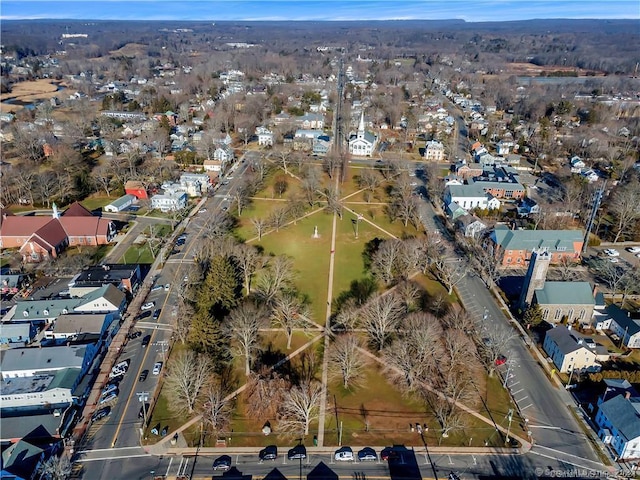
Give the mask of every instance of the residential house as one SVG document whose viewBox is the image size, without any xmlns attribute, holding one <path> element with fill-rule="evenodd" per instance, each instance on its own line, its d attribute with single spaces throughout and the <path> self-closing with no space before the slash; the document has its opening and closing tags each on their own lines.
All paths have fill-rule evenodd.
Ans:
<svg viewBox="0 0 640 480">
<path fill-rule="evenodd" d="M 0 229 L 0 248 L 18 248 L 25 262 L 38 262 L 50 258 L 55 258 L 68 246 L 91 246 L 104 245 L 110 243 L 116 233 L 115 222 L 95 216 L 86 209 L 76 202 L 60 215 L 54 203 L 52 216 L 11 215 L 4 217 Z"/>
<path fill-rule="evenodd" d="M 217 160 L 225 164 L 231 163 L 234 160 L 235 156 L 233 148 L 227 144 L 220 144 L 214 152 L 213 156 L 214 160 Z"/>
<path fill-rule="evenodd" d="M 462 232 L 465 237 L 472 238 L 480 238 L 481 235 L 487 227 L 487 225 L 475 216 L 467 214 L 460 217 L 456 219 L 455 224 L 457 229 Z"/>
<path fill-rule="evenodd" d="M 180 177 L 179 184 L 189 197 L 200 197 L 208 192 L 210 181 L 209 175 L 205 174 L 187 173 L 183 173 Z"/>
<path fill-rule="evenodd" d="M 500 201 L 491 195 L 486 193 L 483 188 L 473 184 L 469 185 L 450 185 L 445 188 L 444 197 L 445 206 L 453 202 L 467 210 L 475 209 L 492 210 L 500 208 Z"/>
<path fill-rule="evenodd" d="M 180 210 L 186 207 L 187 203 L 187 194 L 183 192 L 178 192 L 174 193 L 157 194 L 151 197 L 151 205 L 152 209 L 158 209 L 163 212 L 176 211 Z"/>
<path fill-rule="evenodd" d="M 443 144 L 437 141 L 428 141 L 425 146 L 424 157 L 425 160 L 431 162 L 443 162 L 445 158 L 445 153 Z"/>
<path fill-rule="evenodd" d="M 78 304 L 73 311 L 77 313 L 101 313 L 120 312 L 124 311 L 127 301 L 126 295 L 112 284 L 108 283 L 88 293 L 77 299 Z"/>
<path fill-rule="evenodd" d="M 258 137 L 258 146 L 265 146 L 270 147 L 274 145 L 274 136 L 273 132 L 264 127 L 259 127 L 255 130 Z"/>
<path fill-rule="evenodd" d="M 528 197 L 524 197 L 526 198 L 521 199 L 517 207 L 517 212 L 520 217 L 526 217 L 531 214 L 540 214 L 540 207 L 536 201 Z"/>
<path fill-rule="evenodd" d="M 557 264 L 564 258 L 575 261 L 579 261 L 584 239 L 584 233 L 580 230 L 512 230 L 504 225 L 497 225 L 488 237 L 487 246 L 499 260 L 501 265 L 521 268 L 526 265 L 534 249 L 545 248 L 551 253 L 551 264 Z"/>
<path fill-rule="evenodd" d="M 455 202 L 451 202 L 445 205 L 445 212 L 448 217 L 454 222 L 459 218 L 464 216 L 469 215 L 468 211 L 463 208 Z"/>
<path fill-rule="evenodd" d="M 565 320 L 570 324 L 577 321 L 585 325 L 590 324 L 594 311 L 595 301 L 592 288 L 590 282 L 564 281 L 545 281 L 543 288 L 535 290 L 533 296 L 533 304 L 538 304 L 542 312 L 543 319 L 550 323 L 558 323 Z"/>
<path fill-rule="evenodd" d="M 558 326 L 547 331 L 545 337 L 543 345 L 543 349 L 551 359 L 557 369 L 561 373 L 569 373 L 576 370 L 596 372 L 602 368 L 600 363 L 609 360 L 609 353 L 601 346 L 597 344 L 591 339 L 568 327 Z"/>
<path fill-rule="evenodd" d="M 117 213 L 127 209 L 137 200 L 136 196 L 132 194 L 126 194 L 113 201 L 104 207 L 105 212 L 110 212 Z"/>
<path fill-rule="evenodd" d="M 640 348 L 640 319 L 632 318 L 631 312 L 622 309 L 614 305 L 607 306 L 601 319 L 597 321 L 595 326 L 596 330 L 603 331 L 609 330 L 614 338 L 621 339 L 622 343 L 628 348 Z"/>
<path fill-rule="evenodd" d="M 0 478 L 10 480 L 30 480 L 35 479 L 38 471 L 45 461 L 46 455 L 45 450 L 25 440 L 21 440 L 11 445 L 2 452 L 2 466 Z"/>
<path fill-rule="evenodd" d="M 619 395 L 604 402 L 600 406 L 594 420 L 599 429 L 598 434 L 599 438 L 615 452 L 618 460 L 640 459 L 640 399 L 628 395 Z"/>
<path fill-rule="evenodd" d="M 605 389 L 601 395 L 597 398 L 597 406 L 601 405 L 602 403 L 619 395 L 628 396 L 631 398 L 640 398 L 640 395 L 631 383 L 627 379 L 609 378 L 603 378 L 602 382 L 605 384 Z"/>
<path fill-rule="evenodd" d="M 322 135 L 313 140 L 312 153 L 315 155 L 326 155 L 329 151 L 331 147 L 331 138 L 327 135 Z"/>
<path fill-rule="evenodd" d="M 348 142 L 349 142 L 349 154 L 356 156 L 372 156 L 378 141 L 377 135 L 365 130 L 364 114 L 362 112 L 358 129 L 356 133 L 350 135 Z"/>
<path fill-rule="evenodd" d="M 206 159 L 208 160 L 204 160 L 203 165 L 204 170 L 208 172 L 219 172 L 222 170 L 223 162 L 218 160 L 212 159 Z"/>
<path fill-rule="evenodd" d="M 319 113 L 308 113 L 296 119 L 296 123 L 298 123 L 302 129 L 313 129 L 322 130 L 324 127 L 324 116 Z"/>
<path fill-rule="evenodd" d="M 570 162 L 570 168 L 572 173 L 580 173 L 582 169 L 584 169 L 586 166 L 585 162 L 579 157 L 578 156 L 574 156 L 570 159 L 569 164 Z"/>
<path fill-rule="evenodd" d="M 306 130 L 300 129 L 295 132 L 293 143 L 293 149 L 297 151 L 312 151 L 314 143 L 320 137 L 325 136 L 321 130 Z"/>
<path fill-rule="evenodd" d="M 143 199 L 145 200 L 149 198 L 147 191 L 143 183 L 139 181 L 129 180 L 124 184 L 125 193 L 131 195 L 135 196 L 138 200 Z"/>
</svg>

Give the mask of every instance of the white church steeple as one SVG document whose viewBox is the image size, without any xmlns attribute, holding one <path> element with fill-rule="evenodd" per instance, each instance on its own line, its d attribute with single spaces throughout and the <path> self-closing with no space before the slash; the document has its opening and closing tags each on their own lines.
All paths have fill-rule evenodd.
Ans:
<svg viewBox="0 0 640 480">
<path fill-rule="evenodd" d="M 360 139 L 364 138 L 365 132 L 364 114 L 364 110 L 361 114 L 357 135 L 357 138 Z"/>
</svg>

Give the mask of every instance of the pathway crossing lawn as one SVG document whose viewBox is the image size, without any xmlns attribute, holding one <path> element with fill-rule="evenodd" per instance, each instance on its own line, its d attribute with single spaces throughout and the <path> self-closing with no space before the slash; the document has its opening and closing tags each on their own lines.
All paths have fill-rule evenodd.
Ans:
<svg viewBox="0 0 640 480">
<path fill-rule="evenodd" d="M 345 206 L 361 215 L 367 220 L 371 221 L 381 228 L 394 235 L 399 238 L 402 238 L 404 233 L 408 236 L 415 236 L 420 234 L 410 222 L 406 228 L 400 220 L 391 222 L 386 211 L 386 206 L 382 205 L 362 204 L 352 204 L 346 203 Z M 380 233 L 376 236 L 383 238 L 384 232 L 376 228 Z M 354 217 L 353 213 L 347 212 L 344 217 L 350 216 Z M 362 227 L 364 221 L 361 221 L 360 227 Z"/>
<path fill-rule="evenodd" d="M 244 209 L 239 219 L 239 223 L 235 230 L 237 237 L 244 242 L 248 239 L 252 239 L 257 236 L 255 229 L 251 221 L 252 218 L 267 220 L 272 212 L 277 208 L 282 208 L 287 206 L 287 202 L 278 200 L 265 200 L 253 197 L 251 205 Z M 231 201 L 226 204 L 231 210 L 235 209 L 235 203 Z M 257 244 L 257 237 L 252 244 Z"/>
<path fill-rule="evenodd" d="M 296 271 L 295 283 L 300 292 L 309 297 L 313 320 L 320 324 L 324 325 L 325 321 L 328 276 L 331 239 L 332 217 L 324 212 L 320 212 L 298 222 L 297 225 L 290 225 L 283 229 L 263 237 L 261 242 L 254 242 L 255 245 L 262 245 L 266 254 L 285 254 L 294 259 L 294 267 Z M 314 226 L 318 227 L 319 238 L 312 238 L 314 231 Z"/>
</svg>

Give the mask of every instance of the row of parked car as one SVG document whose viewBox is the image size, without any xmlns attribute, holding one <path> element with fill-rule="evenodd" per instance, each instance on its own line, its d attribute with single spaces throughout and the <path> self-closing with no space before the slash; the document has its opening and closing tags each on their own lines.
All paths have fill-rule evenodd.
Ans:
<svg viewBox="0 0 640 480">
<path fill-rule="evenodd" d="M 347 446 L 343 446 L 334 452 L 334 460 L 339 461 L 355 461 L 356 457 L 351 447 Z M 287 451 L 287 460 L 301 460 L 307 457 L 306 447 L 303 445 L 297 445 Z M 276 445 L 270 445 L 259 451 L 259 461 L 275 460 L 278 456 L 278 449 Z M 358 461 L 378 461 L 378 456 L 375 450 L 370 447 L 365 447 L 357 452 L 357 457 Z M 225 471 L 230 469 L 232 460 L 230 455 L 222 455 L 215 460 L 213 464 L 213 469 Z M 381 451 L 380 458 L 384 461 L 394 457 L 394 452 L 393 447 L 387 447 Z"/>
</svg>

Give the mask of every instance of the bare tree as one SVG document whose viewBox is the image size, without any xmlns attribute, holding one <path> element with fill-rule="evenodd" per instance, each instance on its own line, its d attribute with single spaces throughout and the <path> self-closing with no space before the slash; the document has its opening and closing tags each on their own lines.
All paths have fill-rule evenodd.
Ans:
<svg viewBox="0 0 640 480">
<path fill-rule="evenodd" d="M 463 265 L 461 261 L 453 261 L 445 257 L 438 257 L 433 263 L 433 270 L 437 279 L 448 289 L 448 294 L 451 295 L 455 286 L 464 279 L 467 273 L 467 267 Z"/>
<path fill-rule="evenodd" d="M 308 381 L 292 388 L 286 393 L 279 412 L 279 430 L 285 433 L 296 435 L 308 435 L 311 422 L 317 419 L 319 415 L 319 409 L 322 392 L 322 387 L 320 383 L 316 381 Z"/>
<path fill-rule="evenodd" d="M 275 418 L 279 408 L 283 403 L 285 394 L 291 387 L 290 382 L 276 371 L 267 367 L 263 367 L 256 373 L 251 373 L 247 381 L 246 396 L 246 402 L 247 412 L 250 417 L 256 419 Z"/>
<path fill-rule="evenodd" d="M 165 386 L 172 401 L 173 407 L 176 411 L 189 414 L 193 413 L 202 390 L 209 378 L 213 369 L 211 362 L 207 356 L 203 355 L 199 355 L 190 350 L 186 350 L 179 353 L 174 357 L 168 367 L 165 379 Z"/>
<path fill-rule="evenodd" d="M 113 179 L 113 175 L 109 168 L 105 166 L 99 166 L 93 170 L 91 176 L 96 187 L 104 190 L 109 198 L 112 187 Z"/>
<path fill-rule="evenodd" d="M 616 222 L 615 229 L 616 233 L 613 242 L 618 242 L 619 238 L 627 233 L 632 231 L 637 222 L 640 218 L 640 182 L 634 181 L 626 185 L 618 188 L 613 195 L 613 198 L 609 204 L 609 210 L 615 218 Z"/>
<path fill-rule="evenodd" d="M 182 344 L 186 344 L 191 323 L 195 310 L 191 303 L 190 303 L 184 299 L 183 295 L 179 295 L 178 299 L 177 314 L 174 331 L 178 339 Z"/>
<path fill-rule="evenodd" d="M 40 476 L 37 478 L 49 480 L 66 480 L 72 473 L 73 466 L 68 456 L 64 453 L 60 456 L 53 455 L 49 458 L 39 467 L 38 471 Z"/>
<path fill-rule="evenodd" d="M 331 378 L 339 378 L 342 382 L 344 388 L 348 389 L 357 384 L 364 372 L 367 357 L 362 354 L 362 342 L 355 334 L 351 333 L 337 336 L 334 342 L 330 345 L 328 354 L 329 370 L 329 374 Z"/>
<path fill-rule="evenodd" d="M 235 246 L 233 253 L 233 255 L 241 269 L 244 280 L 244 286 L 247 297 L 251 292 L 251 285 L 252 279 L 256 272 L 262 268 L 265 265 L 266 261 L 265 257 L 253 246 L 246 244 L 240 244 Z"/>
<path fill-rule="evenodd" d="M 261 307 L 250 301 L 244 301 L 230 313 L 225 322 L 226 330 L 230 338 L 235 341 L 237 354 L 245 358 L 245 375 L 250 375 L 251 361 L 255 353 L 259 348 L 260 330 L 267 327 L 267 318 L 266 311 Z"/>
<path fill-rule="evenodd" d="M 494 375 L 496 360 L 506 351 L 509 344 L 515 336 L 513 332 L 504 327 L 499 328 L 485 328 L 481 330 L 482 342 L 480 346 L 480 354 L 486 365 L 489 371 L 490 376 Z"/>
<path fill-rule="evenodd" d="M 342 164 L 342 159 L 337 154 L 333 153 L 328 153 L 323 160 L 323 167 L 325 171 L 328 175 L 332 179 L 338 174 Z"/>
<path fill-rule="evenodd" d="M 292 288 L 294 275 L 292 259 L 283 255 L 269 258 L 267 269 L 264 270 L 262 275 L 258 278 L 255 292 L 257 297 L 268 305 L 272 305 L 277 296 L 283 291 Z"/>
<path fill-rule="evenodd" d="M 255 230 L 256 234 L 258 237 L 258 241 L 261 241 L 263 235 L 265 231 L 267 224 L 266 220 L 265 220 L 261 218 L 257 218 L 253 217 L 255 218 L 251 218 L 251 222 Z"/>
<path fill-rule="evenodd" d="M 281 166 L 286 174 L 288 174 L 288 164 L 291 157 L 291 149 L 284 147 L 275 152 L 275 156 L 278 161 L 278 166 Z"/>
<path fill-rule="evenodd" d="M 381 352 L 392 334 L 396 329 L 403 311 L 403 306 L 401 301 L 395 294 L 378 295 L 372 298 L 361 310 L 361 318 L 363 325 L 373 343 L 377 348 Z"/>
<path fill-rule="evenodd" d="M 360 318 L 360 306 L 358 303 L 356 298 L 350 297 L 341 305 L 340 310 L 335 317 L 331 327 L 333 332 L 343 331 L 347 331 L 355 329 L 358 326 Z"/>
<path fill-rule="evenodd" d="M 280 207 L 273 210 L 269 217 L 269 223 L 277 232 L 285 225 L 288 218 L 288 208 L 284 207 Z"/>
<path fill-rule="evenodd" d="M 614 298 L 624 284 L 629 280 L 633 273 L 633 271 L 622 267 L 618 264 L 612 263 L 606 259 L 602 258 L 598 258 L 591 262 L 590 266 L 599 279 L 600 279 L 606 284 Z"/>
<path fill-rule="evenodd" d="M 374 170 L 370 168 L 367 168 L 362 170 L 358 178 L 358 183 L 360 187 L 365 189 L 373 193 L 380 183 L 381 179 L 378 173 Z"/>
<path fill-rule="evenodd" d="M 332 185 L 325 190 L 325 194 L 327 201 L 327 209 L 330 213 L 337 214 L 341 220 L 342 219 L 343 211 L 343 204 L 340 197 L 340 191 Z"/>
<path fill-rule="evenodd" d="M 224 430 L 229 425 L 233 411 L 231 403 L 226 398 L 226 393 L 219 380 L 212 380 L 207 385 L 205 389 L 201 409 L 202 415 L 207 425 L 210 426 L 214 433 Z"/>
<path fill-rule="evenodd" d="M 374 255 L 371 268 L 375 276 L 382 280 L 385 284 L 389 285 L 398 278 L 406 275 L 406 270 L 404 267 L 404 249 L 403 242 L 398 239 L 389 239 L 382 242 Z"/>
<path fill-rule="evenodd" d="M 272 310 L 271 317 L 277 326 L 283 329 L 287 338 L 287 349 L 291 349 L 291 342 L 294 329 L 306 325 L 305 318 L 309 317 L 310 313 L 308 308 L 302 300 L 296 295 L 292 293 L 285 293 L 282 295 L 278 296 Z"/>
</svg>

